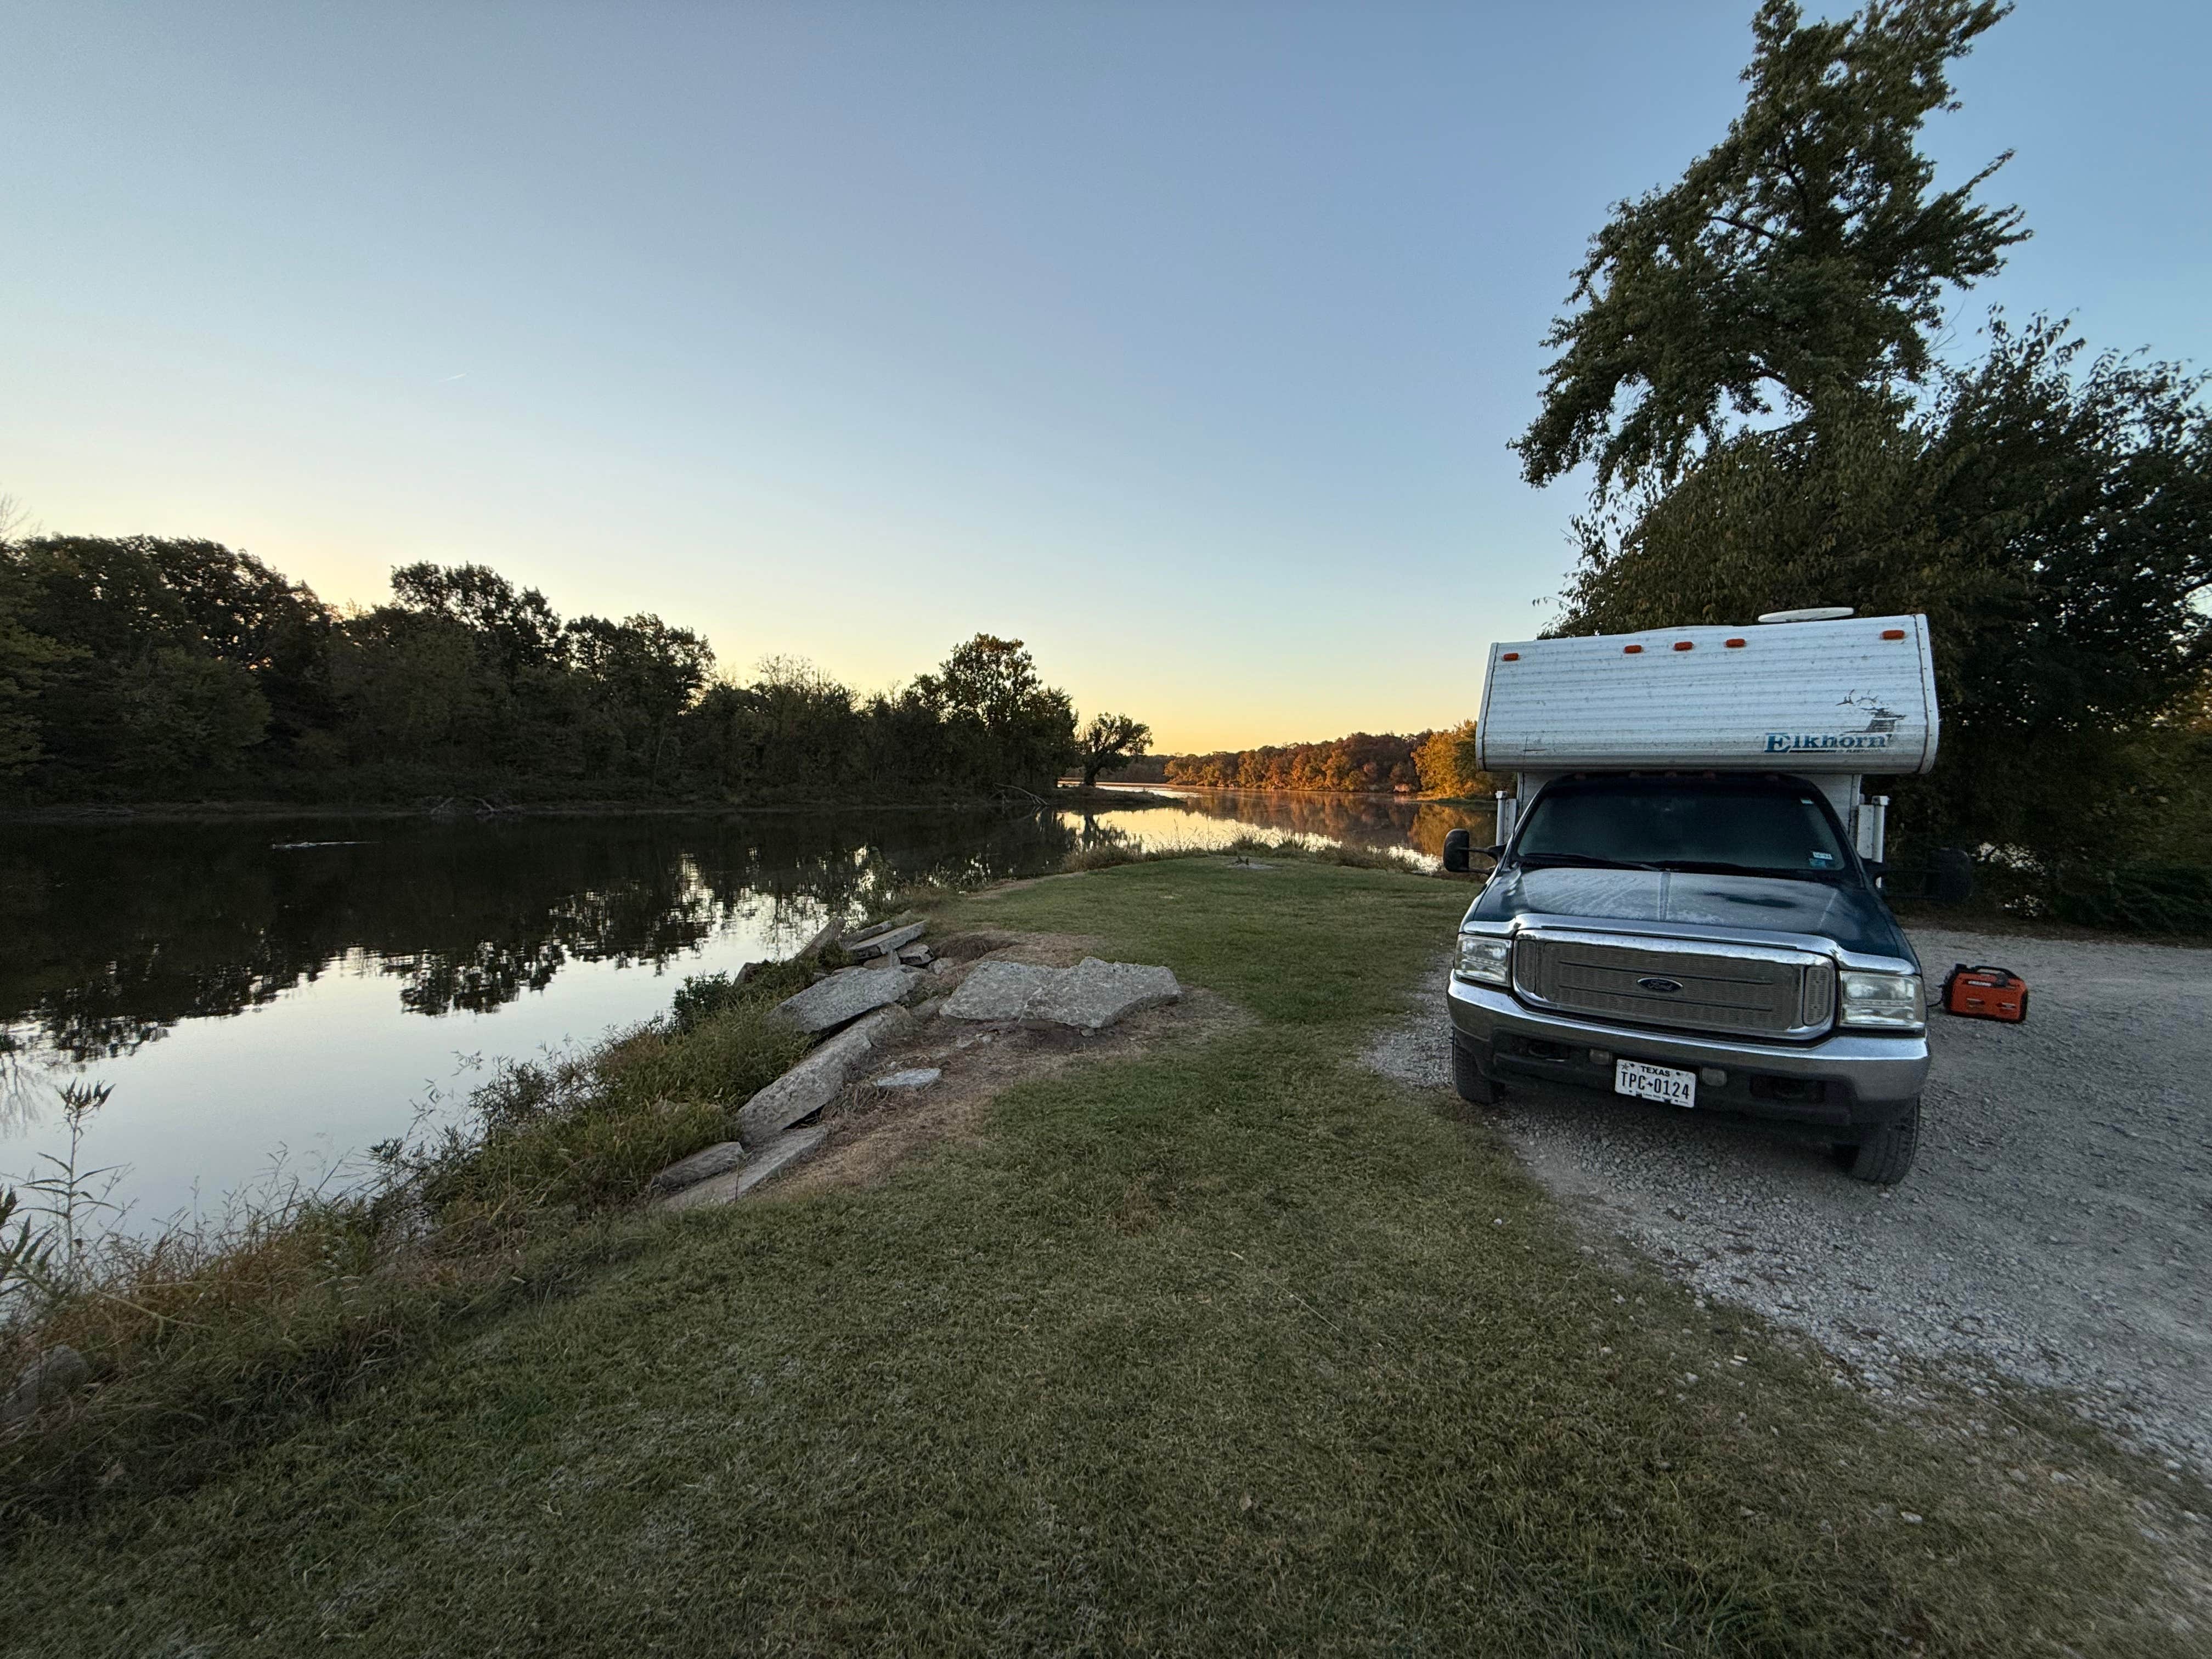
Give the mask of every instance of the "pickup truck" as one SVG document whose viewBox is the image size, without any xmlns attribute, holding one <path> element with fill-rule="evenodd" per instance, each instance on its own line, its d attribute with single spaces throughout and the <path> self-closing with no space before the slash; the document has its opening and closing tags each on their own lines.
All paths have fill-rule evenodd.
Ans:
<svg viewBox="0 0 2212 1659">
<path fill-rule="evenodd" d="M 1832 616 L 1827 630 L 1776 618 L 1752 629 L 1695 629 L 1495 647 L 1478 738 L 1486 755 L 1519 766 L 1520 793 L 1500 799 L 1494 868 L 1460 924 L 1447 990 L 1456 1088 L 1468 1101 L 1486 1104 L 1510 1079 L 1545 1079 L 1747 1121 L 1829 1143 L 1840 1166 L 1861 1181 L 1893 1185 L 1912 1166 L 1929 1060 L 1922 967 L 1878 889 L 1886 801 L 1857 799 L 1866 771 L 1923 769 L 1934 757 L 1936 717 L 1923 618 L 1879 618 L 1838 630 Z M 1470 834 L 1461 829 L 1446 842 L 1446 869 L 1470 869 Z"/>
</svg>

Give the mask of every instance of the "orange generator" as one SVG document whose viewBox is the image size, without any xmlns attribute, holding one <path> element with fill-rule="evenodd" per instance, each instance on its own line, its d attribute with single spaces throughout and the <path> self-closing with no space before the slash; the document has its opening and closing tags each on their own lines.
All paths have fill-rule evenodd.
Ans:
<svg viewBox="0 0 2212 1659">
<path fill-rule="evenodd" d="M 2029 989 L 2020 977 L 2005 969 L 1986 965 L 1972 966 L 1959 963 L 1947 976 L 1942 986 L 1942 1006 L 1948 1014 L 2015 1023 L 2026 1019 Z"/>
</svg>

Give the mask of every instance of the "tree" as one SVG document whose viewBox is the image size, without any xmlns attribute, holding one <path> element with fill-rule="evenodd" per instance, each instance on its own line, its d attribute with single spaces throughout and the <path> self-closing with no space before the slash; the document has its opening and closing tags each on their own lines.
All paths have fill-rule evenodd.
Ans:
<svg viewBox="0 0 2212 1659">
<path fill-rule="evenodd" d="M 1456 726 L 1431 732 L 1420 741 L 1413 754 L 1422 793 L 1462 799 L 1486 797 L 1495 793 L 1504 784 L 1479 766 L 1475 720 L 1465 720 Z"/>
<path fill-rule="evenodd" d="M 1080 754 L 1083 787 L 1094 787 L 1101 773 L 1125 769 L 1133 759 L 1146 754 L 1152 737 L 1149 726 L 1121 714 L 1093 715 L 1076 739 Z"/>
<path fill-rule="evenodd" d="M 447 568 L 421 562 L 392 571 L 394 604 L 399 609 L 448 617 L 469 629 L 483 644 L 509 678 L 526 666 L 556 666 L 565 661 L 568 641 L 560 618 L 537 589 L 516 590 L 509 581 L 488 568 L 475 563 Z"/>
<path fill-rule="evenodd" d="M 973 782 L 984 787 L 1014 787 L 1037 793 L 1052 788 L 1062 767 L 1077 756 L 1075 718 L 1066 693 L 1044 685 L 1023 641 L 980 633 L 951 653 L 937 674 L 917 677 L 914 690 L 920 701 L 949 726 L 960 764 Z"/>
<path fill-rule="evenodd" d="M 1669 489 L 1648 490 L 1615 535 L 1589 532 L 1557 632 L 1616 632 L 1694 623 L 1740 623 L 1767 610 L 1846 603 L 1868 614 L 1923 612 L 1930 618 L 1945 731 L 1936 774 L 1898 786 L 1909 810 L 1899 827 L 1924 839 L 2019 846 L 2046 860 L 2109 856 L 2154 833 L 2155 795 L 2139 787 L 2140 738 L 2190 707 L 2212 661 L 2212 623 L 2201 602 L 2212 587 L 2212 420 L 2200 398 L 2205 380 L 2172 366 L 2104 354 L 2084 365 L 2063 325 L 2040 319 L 2018 331 L 1996 319 L 1984 362 L 1943 374 L 1931 405 L 1909 420 L 1871 407 L 1832 421 L 1824 431 L 1747 432 L 1723 442 Z"/>
<path fill-rule="evenodd" d="M 575 665 L 593 688 L 600 708 L 624 734 L 629 753 L 652 783 L 658 784 L 669 761 L 678 719 L 692 704 L 708 682 L 714 661 L 712 649 L 703 639 L 689 630 L 668 625 L 655 615 L 640 614 L 618 623 L 587 616 L 568 623 L 566 634 Z"/>
<path fill-rule="evenodd" d="M 26 602 L 26 585 L 6 546 L 0 544 L 0 778 L 20 774 L 40 757 L 43 749 L 35 702 L 53 665 L 84 653 L 24 627 L 18 619 Z"/>
<path fill-rule="evenodd" d="M 157 779 L 185 780 L 201 769 L 234 771 L 249 748 L 266 753 L 264 735 L 279 730 L 289 738 L 331 715 L 319 663 L 331 618 L 313 593 L 248 555 L 206 540 L 137 537 L 118 538 L 43 536 L 14 543 L 0 553 L 8 572 L 0 599 L 0 676 L 9 683 L 10 750 L 25 760 L 26 720 L 34 724 L 39 777 L 102 793 Z"/>
<path fill-rule="evenodd" d="M 1580 311 L 1555 321 L 1544 343 L 1561 353 L 1547 368 L 1541 410 L 1515 446 L 1531 483 L 1546 484 L 1585 460 L 1594 461 L 1601 495 L 1617 481 L 1669 480 L 1738 419 L 1808 418 L 1833 403 L 1891 402 L 1928 375 L 1942 294 L 1996 271 L 2006 248 L 2026 237 L 2017 208 L 1977 206 L 1972 194 L 2009 156 L 2002 155 L 1957 188 L 1930 195 L 1935 171 L 1915 142 L 1929 112 L 1954 107 L 1945 69 L 2009 9 L 1994 0 L 1879 0 L 1844 21 L 1807 24 L 1792 0 L 1765 0 L 1755 18 L 1747 103 L 1723 140 L 1668 189 L 1618 206 L 1576 274 L 1569 303 Z"/>
</svg>

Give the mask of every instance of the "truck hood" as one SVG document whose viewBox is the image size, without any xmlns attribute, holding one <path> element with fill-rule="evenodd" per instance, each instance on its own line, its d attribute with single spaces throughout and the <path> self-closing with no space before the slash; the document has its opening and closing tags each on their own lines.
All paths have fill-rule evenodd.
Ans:
<svg viewBox="0 0 2212 1659">
<path fill-rule="evenodd" d="M 1866 888 L 1764 877 L 1668 872 L 1554 867 L 1524 870 L 1514 865 L 1495 874 L 1469 912 L 1469 920 L 1503 922 L 1527 914 L 1659 924 L 1675 923 L 1817 936 L 1851 951 L 1917 960 L 1880 896 Z"/>
</svg>

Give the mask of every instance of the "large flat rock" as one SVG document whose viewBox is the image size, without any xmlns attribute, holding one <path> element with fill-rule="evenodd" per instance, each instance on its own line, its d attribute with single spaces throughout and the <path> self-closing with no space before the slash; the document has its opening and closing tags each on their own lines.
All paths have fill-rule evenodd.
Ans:
<svg viewBox="0 0 2212 1659">
<path fill-rule="evenodd" d="M 939 1010 L 941 1017 L 976 1021 L 1003 1021 L 1025 1018 L 1033 1000 L 1061 970 L 1003 961 L 978 962 Z"/>
<path fill-rule="evenodd" d="M 734 1201 L 821 1151 L 830 1133 L 826 1127 L 814 1126 L 788 1130 L 773 1139 L 742 1166 L 689 1187 L 661 1200 L 663 1208 L 686 1209 Z"/>
<path fill-rule="evenodd" d="M 878 934 L 862 940 L 846 942 L 847 947 L 854 955 L 863 957 L 887 954 L 896 956 L 902 947 L 911 945 L 923 935 L 927 928 L 927 922 L 917 922 Z"/>
<path fill-rule="evenodd" d="M 1092 1032 L 1105 1029 L 1132 1013 L 1179 1000 L 1182 989 L 1171 970 L 1165 967 L 1109 962 L 1088 957 L 1074 968 L 1055 975 L 1032 1000 L 1028 1015 Z"/>
<path fill-rule="evenodd" d="M 914 1028 L 914 1017 L 901 1006 L 882 1007 L 815 1048 L 784 1074 L 753 1096 L 738 1113 L 739 1139 L 746 1148 L 758 1148 L 796 1122 L 828 1104 L 876 1048 Z M 899 976 L 860 970 L 869 980 L 886 980 Z"/>
<path fill-rule="evenodd" d="M 779 1004 L 777 1012 L 810 1034 L 833 1030 L 884 1006 L 902 1000 L 917 975 L 910 970 L 884 971 L 865 968 L 848 968 L 830 975 Z"/>
<path fill-rule="evenodd" d="M 728 1141 L 711 1146 L 664 1169 L 653 1176 L 648 1184 L 656 1192 L 672 1193 L 733 1170 L 745 1161 L 746 1152 L 738 1141 Z"/>
</svg>

